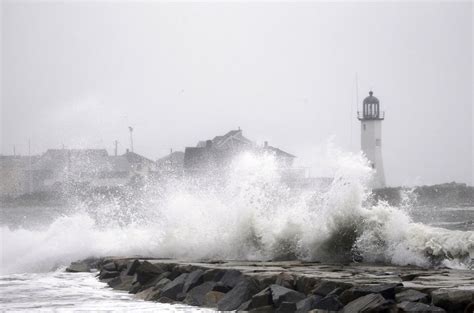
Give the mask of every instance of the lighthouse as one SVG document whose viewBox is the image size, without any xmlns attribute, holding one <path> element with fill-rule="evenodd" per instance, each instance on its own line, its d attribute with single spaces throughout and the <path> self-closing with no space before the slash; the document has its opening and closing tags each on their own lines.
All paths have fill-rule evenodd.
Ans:
<svg viewBox="0 0 474 313">
<path fill-rule="evenodd" d="M 369 161 L 371 166 L 375 171 L 375 175 L 373 183 L 373 188 L 378 188 L 385 187 L 385 180 L 382 157 L 382 145 L 381 130 L 382 122 L 384 119 L 384 112 L 380 112 L 380 103 L 378 99 L 373 96 L 373 92 L 371 90 L 368 97 L 363 100 L 363 108 L 362 112 L 358 112 L 358 118 L 361 122 L 361 149 Z"/>
</svg>

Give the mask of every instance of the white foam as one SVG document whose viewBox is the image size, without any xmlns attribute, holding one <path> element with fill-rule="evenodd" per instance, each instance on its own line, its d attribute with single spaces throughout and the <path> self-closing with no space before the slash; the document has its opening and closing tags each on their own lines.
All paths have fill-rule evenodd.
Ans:
<svg viewBox="0 0 474 313">
<path fill-rule="evenodd" d="M 295 254 L 299 259 L 332 261 L 355 250 L 368 262 L 379 261 L 402 265 L 409 264 L 428 266 L 436 259 L 447 266 L 464 268 L 474 254 L 474 232 L 447 231 L 412 222 L 406 210 L 392 207 L 382 202 L 372 207 L 367 200 L 369 193 L 368 186 L 373 173 L 361 155 L 348 154 L 334 149 L 330 154 L 331 162 L 325 162 L 326 172 L 330 171 L 335 178 L 328 190 L 305 190 L 294 193 L 281 183 L 276 160 L 270 155 L 241 154 L 232 164 L 227 177 L 217 177 L 218 183 L 211 184 L 196 180 L 172 181 L 158 191 L 151 187 L 145 197 L 134 202 L 134 206 L 125 206 L 104 200 L 100 206 L 92 210 L 85 205 L 79 206 L 74 214 L 58 218 L 41 230 L 1 228 L 2 273 L 48 270 L 55 266 L 90 256 L 123 255 L 135 255 L 197 259 L 205 258 L 226 259 L 268 259 Z"/>
</svg>

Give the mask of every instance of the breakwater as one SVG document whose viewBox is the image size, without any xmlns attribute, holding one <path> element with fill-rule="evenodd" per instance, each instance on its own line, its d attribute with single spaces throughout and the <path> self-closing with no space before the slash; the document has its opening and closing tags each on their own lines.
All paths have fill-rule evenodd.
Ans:
<svg viewBox="0 0 474 313">
<path fill-rule="evenodd" d="M 474 305 L 474 272 L 470 270 L 434 269 L 380 265 L 346 264 L 326 264 L 295 261 L 268 262 L 236 261 L 194 262 L 164 259 L 109 257 L 98 259 L 89 259 L 73 263 L 65 270 L 71 272 L 88 272 L 95 268 L 99 271 L 98 278 L 114 289 L 132 293 L 141 299 L 166 303 L 183 303 L 194 306 L 214 308 L 221 311 L 282 312 L 373 312 L 472 312 Z"/>
</svg>

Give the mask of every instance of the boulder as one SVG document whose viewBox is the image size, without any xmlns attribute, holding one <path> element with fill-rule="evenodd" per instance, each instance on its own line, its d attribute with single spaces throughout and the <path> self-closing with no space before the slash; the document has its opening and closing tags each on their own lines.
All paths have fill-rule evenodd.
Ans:
<svg viewBox="0 0 474 313">
<path fill-rule="evenodd" d="M 217 307 L 217 303 L 225 296 L 225 293 L 220 292 L 216 291 L 211 291 L 207 293 L 204 298 L 204 303 L 203 305 L 207 307 L 213 307 L 213 308 Z"/>
<path fill-rule="evenodd" d="M 187 277 L 183 287 L 183 292 L 186 293 L 193 288 L 203 283 L 203 277 L 204 271 L 200 269 L 199 269 L 190 273 Z"/>
<path fill-rule="evenodd" d="M 397 306 L 400 312 L 417 312 L 432 313 L 430 312 L 437 313 L 445 313 L 446 311 L 442 308 L 418 302 L 412 302 L 404 301 L 404 302 L 397 304 Z M 461 312 L 463 311 L 458 311 Z"/>
<path fill-rule="evenodd" d="M 152 301 L 158 301 L 161 295 L 161 291 L 164 286 L 165 286 L 172 281 L 167 278 L 163 278 L 153 287 L 151 287 L 152 291 L 149 293 L 145 299 L 145 300 Z"/>
<path fill-rule="evenodd" d="M 412 289 L 408 289 L 403 291 L 396 294 L 395 298 L 397 302 L 417 302 L 428 303 L 428 295 L 422 292 Z"/>
<path fill-rule="evenodd" d="M 210 270 L 206 270 L 203 275 L 203 280 L 206 281 L 213 281 L 217 282 L 221 280 L 224 275 L 226 271 L 221 269 L 208 269 Z"/>
<path fill-rule="evenodd" d="M 113 262 L 109 262 L 107 263 L 102 266 L 102 269 L 109 271 L 118 271 L 116 264 Z"/>
<path fill-rule="evenodd" d="M 306 297 L 304 294 L 294 290 L 287 288 L 274 284 L 269 287 L 271 291 L 272 299 L 274 306 L 277 307 L 283 302 L 292 302 L 296 303 L 302 300 Z"/>
<path fill-rule="evenodd" d="M 135 296 L 140 299 L 145 300 L 146 300 L 151 293 L 153 293 L 153 288 L 150 287 L 150 288 L 143 290 L 137 293 L 136 294 Z"/>
<path fill-rule="evenodd" d="M 179 294 L 182 293 L 185 281 L 188 275 L 187 273 L 183 273 L 172 281 L 167 284 L 162 288 L 160 296 L 175 300 L 177 299 Z"/>
<path fill-rule="evenodd" d="M 114 278 L 120 275 L 120 272 L 116 271 L 112 271 L 102 270 L 99 275 L 99 279 L 102 280 Z"/>
<path fill-rule="evenodd" d="M 315 295 L 312 295 L 296 303 L 297 311 L 295 312 L 307 312 L 315 308 L 315 304 L 323 298 L 323 297 Z"/>
<path fill-rule="evenodd" d="M 238 284 L 221 299 L 218 303 L 218 310 L 223 311 L 227 311 L 236 310 L 240 305 L 246 301 L 250 300 L 253 295 L 258 292 L 258 286 L 257 282 L 252 279 L 242 279 Z"/>
<path fill-rule="evenodd" d="M 249 308 L 256 308 L 265 306 L 269 305 L 273 305 L 272 297 L 270 287 L 268 287 L 263 290 L 252 296 L 252 297 L 249 304 Z"/>
<path fill-rule="evenodd" d="M 297 307 L 296 303 L 292 302 L 282 302 L 275 312 L 280 313 L 291 313 L 296 312 L 297 308 Z"/>
<path fill-rule="evenodd" d="M 223 292 L 221 293 L 226 293 L 232 289 L 232 288 L 228 286 L 221 283 L 222 282 L 217 282 L 214 287 L 213 290 L 214 291 Z"/>
<path fill-rule="evenodd" d="M 139 265 L 136 269 L 136 278 L 139 283 L 143 285 L 144 284 L 150 280 L 158 276 L 164 272 L 161 268 L 147 261 L 145 261 Z"/>
<path fill-rule="evenodd" d="M 203 306 L 205 302 L 205 299 L 207 294 L 212 291 L 212 289 L 216 283 L 212 281 L 209 281 L 193 288 L 189 291 L 184 299 L 184 303 L 191 305 L 198 306 Z"/>
<path fill-rule="evenodd" d="M 232 270 L 227 270 L 220 280 L 221 281 L 219 281 L 222 286 L 233 288 L 234 287 L 242 280 L 243 276 L 241 272 L 240 271 L 231 269 Z"/>
<path fill-rule="evenodd" d="M 343 313 L 369 312 L 377 311 L 377 309 L 384 305 L 387 301 L 382 295 L 378 294 L 369 294 L 359 298 L 351 302 L 344 306 Z"/>
<path fill-rule="evenodd" d="M 335 281 L 320 281 L 311 292 L 312 293 L 316 295 L 325 296 L 326 296 L 331 293 L 341 294 L 343 291 L 348 289 L 352 287 L 352 285 L 347 283 Z"/>
<path fill-rule="evenodd" d="M 133 277 L 131 276 L 118 276 L 109 281 L 108 284 L 109 286 L 114 289 L 117 290 L 127 291 L 131 289 L 132 285 Z"/>
<path fill-rule="evenodd" d="M 474 290 L 456 290 L 444 289 L 434 290 L 431 294 L 432 304 L 435 306 L 441 307 L 450 313 L 453 312 L 463 312 L 468 305 L 472 302 L 474 302 Z"/>
<path fill-rule="evenodd" d="M 314 303 L 314 306 L 313 304 L 314 309 L 319 310 L 333 311 L 337 311 L 341 310 L 344 306 L 339 300 L 336 295 L 329 295 Z"/>
<path fill-rule="evenodd" d="M 291 289 L 294 289 L 296 284 L 296 282 L 295 277 L 287 273 L 283 272 L 279 274 L 278 274 L 276 278 L 275 284 Z"/>
<path fill-rule="evenodd" d="M 314 277 L 303 276 L 299 276 L 296 280 L 296 290 L 305 294 L 309 294 L 314 288 L 320 280 Z"/>
<path fill-rule="evenodd" d="M 393 283 L 395 284 L 382 284 L 372 285 L 358 286 L 350 288 L 346 290 L 340 294 L 339 298 L 342 303 L 346 304 L 356 299 L 369 294 L 374 293 L 378 293 L 382 295 L 385 299 L 394 300 L 395 296 L 396 287 L 403 285 L 399 284 Z"/>
<path fill-rule="evenodd" d="M 90 272 L 91 268 L 90 267 L 87 263 L 83 262 L 73 262 L 66 268 L 66 272 L 74 273 L 83 272 Z"/>
<path fill-rule="evenodd" d="M 127 263 L 127 266 L 124 273 L 125 275 L 132 276 L 136 273 L 137 268 L 140 266 L 140 262 L 138 260 L 134 260 Z"/>
<path fill-rule="evenodd" d="M 273 306 L 268 305 L 270 306 L 265 306 L 257 308 L 252 309 L 248 312 L 268 313 L 270 313 L 274 312 L 274 310 Z"/>
</svg>

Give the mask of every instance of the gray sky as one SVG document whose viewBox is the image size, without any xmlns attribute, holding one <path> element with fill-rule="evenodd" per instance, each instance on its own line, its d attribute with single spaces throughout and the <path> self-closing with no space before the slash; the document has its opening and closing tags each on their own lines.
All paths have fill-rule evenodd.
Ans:
<svg viewBox="0 0 474 313">
<path fill-rule="evenodd" d="M 471 2 L 335 3 L 183 3 L 87 1 L 62 2 L 3 0 L 1 14 L 2 40 L 1 153 L 11 154 L 14 143 L 18 153 L 26 154 L 28 138 L 34 153 L 44 152 L 47 148 L 72 147 L 104 147 L 113 152 L 113 140 L 119 140 L 121 152 L 128 146 L 128 125 L 134 126 L 135 151 L 154 159 L 167 153 L 171 147 L 178 150 L 240 126 L 246 136 L 258 142 L 268 142 L 298 156 L 300 164 L 311 164 L 314 148 L 333 136 L 335 144 L 346 150 L 356 151 L 360 144 L 360 125 L 356 118 L 355 72 L 359 78 L 359 103 L 371 88 L 387 114 L 383 125 L 383 156 L 388 185 L 428 184 L 452 181 L 472 183 L 474 147 L 473 128 L 473 6 Z"/>
</svg>

